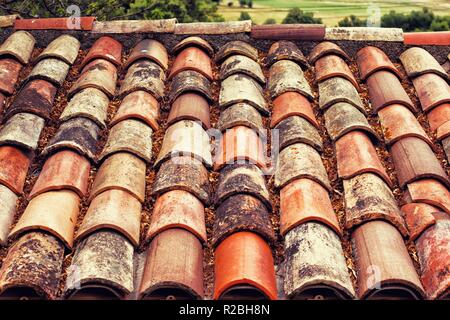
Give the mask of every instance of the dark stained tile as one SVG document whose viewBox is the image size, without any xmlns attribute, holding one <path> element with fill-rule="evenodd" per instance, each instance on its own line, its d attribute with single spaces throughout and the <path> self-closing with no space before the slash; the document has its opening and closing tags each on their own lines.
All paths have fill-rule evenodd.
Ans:
<svg viewBox="0 0 450 320">
<path fill-rule="evenodd" d="M 3 299 L 7 298 L 18 299 L 25 297 L 30 298 L 42 297 L 55 300 L 60 279 L 64 256 L 64 244 L 51 235 L 39 232 L 29 232 L 17 240 L 9 250 L 7 255 L 3 261 L 2 267 L 0 271 L 0 295 Z M 20 288 L 27 289 L 31 289 L 31 292 L 22 294 Z"/>
<path fill-rule="evenodd" d="M 377 175 L 370 173 L 364 173 L 349 179 L 343 181 L 345 202 L 345 224 L 347 228 L 354 228 L 372 221 L 379 220 L 383 220 L 389 222 L 396 227 L 405 238 L 408 233 L 404 220 L 392 192 L 384 181 Z"/>
<path fill-rule="evenodd" d="M 264 85 L 266 81 L 265 77 L 260 66 L 257 62 L 246 56 L 240 55 L 233 55 L 226 59 L 222 64 L 220 70 L 220 79 L 223 80 L 232 75 L 241 73 L 251 77 L 262 85 Z"/>
<path fill-rule="evenodd" d="M 5 113 L 5 117 L 9 118 L 15 114 L 20 113 L 31 113 L 48 120 L 53 107 L 53 104 L 57 89 L 52 83 L 44 80 L 37 79 L 29 82 L 22 88 Z"/>
<path fill-rule="evenodd" d="M 70 65 L 63 61 L 58 59 L 52 58 L 47 58 L 38 62 L 34 67 L 31 72 L 25 80 L 27 82 L 36 79 L 40 79 L 45 80 L 53 84 L 58 87 L 62 86 L 67 75 L 69 71 Z"/>
<path fill-rule="evenodd" d="M 257 166 L 250 164 L 233 164 L 224 167 L 220 172 L 220 174 L 216 188 L 215 199 L 215 204 L 218 205 L 231 196 L 241 193 L 249 194 L 263 202 L 270 211 L 272 207 L 270 200 L 263 173 Z"/>
<path fill-rule="evenodd" d="M 302 70 L 299 65 L 294 62 L 287 60 L 281 60 L 272 65 L 269 71 L 269 79 L 267 88 L 273 100 L 274 99 L 283 93 L 290 92 L 297 92 L 307 97 L 308 99 L 313 100 L 314 98 L 312 93 L 311 88 L 304 75 Z"/>
<path fill-rule="evenodd" d="M 297 226 L 286 234 L 285 239 L 284 286 L 284 290 L 288 298 L 305 300 L 316 299 L 351 299 L 355 297 L 355 292 L 348 272 L 346 263 L 340 240 L 337 234 L 331 229 L 321 223 L 313 222 L 307 222 Z"/>
<path fill-rule="evenodd" d="M 97 142 L 100 129 L 96 123 L 89 119 L 82 117 L 78 117 L 69 120 L 61 124 L 58 130 L 45 148 L 42 153 L 44 156 L 66 148 L 74 150 L 94 161 L 98 146 Z"/>
<path fill-rule="evenodd" d="M 208 177 L 208 171 L 201 162 L 193 158 L 187 157 L 174 157 L 164 162 L 157 172 L 152 191 L 152 194 L 160 195 L 168 191 L 177 190 L 184 190 L 192 193 L 206 205 L 210 205 L 211 186 Z"/>
<path fill-rule="evenodd" d="M 319 183 L 329 191 L 332 190 L 328 176 L 319 153 L 313 148 L 307 144 L 297 143 L 285 148 L 279 153 L 277 163 L 274 182 L 276 187 L 281 188 L 296 179 L 303 178 L 309 178 Z"/>
<path fill-rule="evenodd" d="M 366 112 L 364 108 L 363 103 L 356 89 L 351 82 L 343 78 L 339 77 L 334 77 L 323 81 L 319 83 L 319 107 L 324 110 L 335 104 L 339 102 L 345 102 L 350 104 L 358 108 L 361 112 L 365 114 Z"/>
<path fill-rule="evenodd" d="M 128 294 L 134 290 L 133 277 L 133 258 L 134 250 L 132 244 L 123 236 L 113 231 L 106 230 L 102 230 L 94 233 L 80 242 L 77 246 L 67 277 L 65 291 L 66 297 L 70 299 L 119 299 Z"/>
<path fill-rule="evenodd" d="M 220 63 L 230 56 L 235 55 L 244 55 L 256 61 L 258 60 L 258 52 L 256 48 L 245 42 L 241 41 L 230 41 L 221 47 L 217 53 L 215 57 L 215 61 L 218 65 Z"/>
<path fill-rule="evenodd" d="M 7 58 L 2 58 L 0 61 L 0 91 L 6 95 L 10 95 L 14 93 L 15 87 L 17 83 L 20 71 L 22 67 L 21 63 L 13 59 Z"/>
<path fill-rule="evenodd" d="M 33 114 L 25 113 L 18 113 L 8 119 L 0 130 L 0 145 L 11 145 L 24 148 L 30 151 L 34 151 L 37 147 L 39 138 L 45 123 L 44 119 Z"/>
<path fill-rule="evenodd" d="M 304 143 L 309 145 L 315 148 L 316 150 L 321 151 L 323 147 L 322 139 L 317 129 L 307 120 L 301 117 L 297 116 L 292 116 L 285 119 L 278 123 L 274 130 L 278 130 L 279 138 L 279 149 L 281 150 L 284 148 L 296 143 Z"/>
<path fill-rule="evenodd" d="M 236 126 L 245 126 L 255 130 L 263 132 L 263 121 L 261 115 L 258 110 L 246 103 L 242 102 L 233 105 L 229 107 L 221 112 L 217 124 L 217 129 L 223 132 Z"/>
<path fill-rule="evenodd" d="M 380 139 L 378 135 L 375 131 L 369 124 L 364 114 L 360 112 L 357 108 L 350 104 L 345 102 L 340 102 L 333 105 L 326 110 L 324 114 L 326 128 L 328 133 L 333 141 L 337 140 L 348 133 L 356 130 L 363 131 L 376 140 Z"/>
<path fill-rule="evenodd" d="M 192 92 L 198 93 L 205 97 L 209 101 L 207 102 L 212 102 L 213 100 L 211 89 L 211 85 L 210 81 L 206 77 L 199 73 L 191 70 L 187 70 L 179 73 L 174 77 L 170 87 L 170 91 L 169 95 L 170 103 L 172 103 L 181 95 L 185 93 Z"/>
<path fill-rule="evenodd" d="M 299 64 L 303 69 L 306 69 L 310 66 L 307 60 L 295 43 L 288 41 L 279 41 L 274 43 L 273 43 L 268 52 L 266 60 L 266 63 L 269 67 L 278 61 L 283 60 L 288 60 L 293 61 Z"/>
<path fill-rule="evenodd" d="M 160 100 L 164 94 L 164 83 L 165 77 L 164 70 L 157 64 L 149 60 L 138 60 L 129 67 L 127 73 L 119 91 L 119 95 L 123 97 L 135 91 L 142 90 L 152 94 L 156 99 Z"/>
</svg>

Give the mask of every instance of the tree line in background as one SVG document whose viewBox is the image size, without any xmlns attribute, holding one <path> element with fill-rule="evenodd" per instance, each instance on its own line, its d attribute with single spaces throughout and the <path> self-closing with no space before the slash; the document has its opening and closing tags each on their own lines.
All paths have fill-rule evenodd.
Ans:
<svg viewBox="0 0 450 320">
<path fill-rule="evenodd" d="M 19 14 L 25 18 L 48 17 L 59 17 L 77 14 L 73 9 L 73 5 L 78 6 L 80 10 L 79 14 L 96 16 L 100 20 L 137 19 L 161 19 L 176 18 L 181 22 L 192 22 L 196 21 L 205 22 L 224 21 L 223 17 L 218 13 L 218 5 L 222 0 L 112 0 L 98 0 L 94 1 L 76 0 L 0 0 L 0 14 Z M 408 14 L 399 13 L 392 11 L 381 16 L 381 27 L 394 27 L 401 28 L 405 31 L 441 31 L 450 30 L 450 16 L 435 16 L 431 10 L 424 8 L 420 11 L 413 11 Z M 323 22 L 320 18 L 315 18 L 313 12 L 305 12 L 299 8 L 291 8 L 282 22 L 283 24 L 300 23 L 311 24 Z M 367 20 L 351 15 L 338 22 L 338 26 L 347 27 L 367 26 Z M 239 6 L 243 8 L 253 8 L 253 0 L 239 0 Z M 246 11 L 241 13 L 239 20 L 251 20 L 251 15 Z M 269 18 L 263 24 L 276 24 L 276 19 Z M 232 6 L 233 2 L 229 0 L 228 5 Z M 72 11 L 66 11 L 72 7 Z"/>
</svg>

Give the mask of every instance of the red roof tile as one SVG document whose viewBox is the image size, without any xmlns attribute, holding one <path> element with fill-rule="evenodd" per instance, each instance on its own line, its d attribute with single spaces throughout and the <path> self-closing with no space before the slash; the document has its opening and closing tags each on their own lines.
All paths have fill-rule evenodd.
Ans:
<svg viewBox="0 0 450 320">
<path fill-rule="evenodd" d="M 354 76 L 350 70 L 348 66 L 342 58 L 337 55 L 327 55 L 315 61 L 316 75 L 316 81 L 319 82 L 330 78 L 337 77 L 342 77 L 348 80 L 360 91 L 359 85 Z"/>
<path fill-rule="evenodd" d="M 303 117 L 313 124 L 317 128 L 319 128 L 317 121 L 312 108 L 311 104 L 306 97 L 296 92 L 287 92 L 282 94 L 273 100 L 273 106 L 271 118 L 271 127 L 275 127 L 279 122 L 289 117 L 294 115 Z"/>
<path fill-rule="evenodd" d="M 383 70 L 390 71 L 396 75 L 397 75 L 399 79 L 403 78 L 401 74 L 398 70 L 383 51 L 375 47 L 367 46 L 358 51 L 357 56 L 357 61 L 359 68 L 360 72 L 360 76 L 362 80 L 366 80 L 369 76 L 378 71 Z"/>
<path fill-rule="evenodd" d="M 107 60 L 117 66 L 121 64 L 122 48 L 122 44 L 114 39 L 107 36 L 103 36 L 98 39 L 93 45 L 90 49 L 88 53 L 84 58 L 81 64 L 81 67 L 84 67 L 92 61 L 98 59 L 102 59 Z"/>
<path fill-rule="evenodd" d="M 212 81 L 213 77 L 210 58 L 207 53 L 200 49 L 196 47 L 189 47 L 184 49 L 178 54 L 173 63 L 168 78 L 169 80 L 182 71 L 191 70 L 201 73 L 204 76 L 208 78 L 208 80 Z"/>
<path fill-rule="evenodd" d="M 404 43 L 410 45 L 441 45 L 446 46 L 450 45 L 450 33 L 447 31 L 443 31 L 441 32 L 412 32 L 404 33 Z"/>
<path fill-rule="evenodd" d="M 0 149 L 0 183 L 5 185 L 17 194 L 21 194 L 24 186 L 28 169 L 32 159 L 30 154 L 20 149 L 13 146 L 2 146 Z"/>
</svg>

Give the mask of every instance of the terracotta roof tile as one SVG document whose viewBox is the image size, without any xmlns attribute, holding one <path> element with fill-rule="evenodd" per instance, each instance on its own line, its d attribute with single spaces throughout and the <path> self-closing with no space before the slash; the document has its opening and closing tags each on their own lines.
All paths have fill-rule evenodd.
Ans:
<svg viewBox="0 0 450 320">
<path fill-rule="evenodd" d="M 81 155 L 70 150 L 62 150 L 51 156 L 45 161 L 40 174 L 29 195 L 29 199 L 33 198 L 38 195 L 47 191 L 64 189 L 74 191 L 80 198 L 87 194 L 89 175 L 91 167 L 88 159 Z"/>
<path fill-rule="evenodd" d="M 211 62 L 210 58 L 207 53 L 199 48 L 195 47 L 188 47 L 179 52 L 172 65 L 171 70 L 167 79 L 171 79 L 179 73 L 183 71 L 191 70 L 200 73 L 211 81 L 213 80 L 213 76 L 212 71 Z"/>
<path fill-rule="evenodd" d="M 410 203 L 402 206 L 401 210 L 404 216 L 406 224 L 408 228 L 411 240 L 414 241 L 428 228 L 436 223 L 436 219 L 432 213 L 439 212 L 439 209 L 433 206 L 423 203 Z"/>
<path fill-rule="evenodd" d="M 335 104 L 339 102 L 345 102 L 350 104 L 354 106 L 358 109 L 365 114 L 367 112 L 364 108 L 363 103 L 356 89 L 351 82 L 343 78 L 339 77 L 335 77 L 319 82 L 319 107 L 324 110 Z"/>
<path fill-rule="evenodd" d="M 427 53 L 420 49 L 408 49 L 402 57 L 416 50 L 420 56 L 404 63 L 416 90 L 389 59 L 406 49 L 400 29 L 326 28 L 322 25 L 251 26 L 250 22 L 177 24 L 174 19 L 141 21 L 137 20 L 94 22 L 92 31 L 30 31 L 41 39 L 34 51 L 34 38 L 26 32 L 15 32 L 0 47 L 0 67 L 5 66 L 0 87 L 0 106 L 7 105 L 0 135 L 0 242 L 4 246 L 0 260 L 0 294 L 2 298 L 97 299 L 354 299 L 353 277 L 360 298 L 381 299 L 423 298 L 421 279 L 428 299 L 448 298 L 448 278 L 443 272 L 447 266 L 445 226 L 450 208 L 447 169 L 441 146 L 450 156 L 450 122 L 448 82 L 436 63 L 448 61 L 445 47 L 426 46 Z M 65 27 L 67 18 L 55 20 L 34 20 L 40 28 Z M 355 74 L 355 64 L 343 50 L 354 55 L 363 79 Z M 416 94 L 425 112 L 415 114 Z M 194 32 L 206 36 L 209 43 L 199 37 L 186 37 Z M 345 40 L 319 43 L 324 37 Z M 165 33 L 150 40 L 143 34 Z M 311 68 L 299 48 L 310 56 Z M 33 57 L 33 65 L 24 66 Z"/>
<path fill-rule="evenodd" d="M 107 190 L 116 189 L 130 192 L 133 196 L 141 202 L 144 202 L 145 194 L 145 172 L 146 166 L 144 161 L 137 157 L 127 152 L 120 152 L 111 155 L 103 162 L 98 171 L 90 193 L 90 199 L 92 200 L 101 193 Z"/>
<path fill-rule="evenodd" d="M 62 35 L 52 41 L 39 55 L 36 59 L 36 62 L 39 61 L 50 58 L 55 58 L 63 61 L 70 65 L 74 63 L 77 57 L 80 46 L 80 42 L 76 38 L 69 35 Z"/>
<path fill-rule="evenodd" d="M 269 76 L 268 86 L 268 90 L 272 98 L 273 99 L 284 93 L 289 92 L 297 92 L 301 94 L 306 96 L 308 99 L 313 100 L 313 95 L 309 84 L 304 76 L 303 72 L 299 66 L 296 63 L 289 60 L 282 60 L 275 63 L 270 67 Z"/>
<path fill-rule="evenodd" d="M 217 124 L 217 128 L 221 131 L 225 131 L 234 127 L 239 126 L 245 126 L 255 130 L 263 132 L 264 128 L 263 125 L 263 121 L 261 115 L 257 109 L 246 103 L 241 102 L 233 105 L 222 111 L 219 117 Z"/>
<path fill-rule="evenodd" d="M 123 97 L 135 91 L 142 90 L 152 94 L 156 99 L 160 100 L 164 93 L 164 83 L 165 77 L 164 70 L 157 64 L 147 59 L 143 59 L 137 61 L 130 65 L 128 69 L 119 91 L 119 95 Z"/>
<path fill-rule="evenodd" d="M 306 144 L 301 143 L 297 143 L 287 147 L 280 152 L 278 157 L 276 170 L 275 173 L 275 186 L 281 188 L 296 179 L 301 178 L 309 178 L 319 183 L 329 191 L 332 190 L 331 185 L 320 155 L 314 148 Z"/>
<path fill-rule="evenodd" d="M 122 101 L 117 112 L 111 121 L 109 125 L 113 126 L 121 121 L 129 119 L 138 119 L 146 123 L 155 131 L 159 129 L 159 123 L 158 125 L 159 115 L 159 103 L 151 94 L 144 91 L 134 91 L 126 96 Z"/>
<path fill-rule="evenodd" d="M 7 187 L 0 183 L 0 209 L 2 213 L 0 216 L 0 244 L 5 246 L 7 239 L 11 226 L 14 221 L 17 206 L 18 196 L 12 191 Z"/>
<path fill-rule="evenodd" d="M 348 103 L 344 102 L 340 102 L 331 106 L 324 112 L 325 124 L 328 133 L 333 141 L 335 141 L 348 133 L 356 130 L 365 132 L 376 140 L 381 139 L 376 132 L 369 124 L 364 114 L 359 111 L 359 109 Z"/>
<path fill-rule="evenodd" d="M 405 51 L 400 55 L 400 59 L 404 67 L 407 74 L 410 78 L 414 78 L 420 75 L 428 73 L 432 73 L 436 74 L 450 82 L 450 79 L 448 75 L 445 71 L 439 64 L 433 56 L 424 49 L 418 47 L 414 47 Z"/>
<path fill-rule="evenodd" d="M 29 82 L 21 89 L 5 113 L 5 117 L 8 118 L 17 113 L 31 113 L 39 116 L 45 119 L 49 119 L 52 110 L 57 88 L 51 83 L 44 80 L 37 79 Z"/>
<path fill-rule="evenodd" d="M 39 30 L 65 30 L 69 29 L 76 30 L 92 30 L 94 21 L 97 17 L 78 17 L 78 22 L 74 22 L 73 17 L 66 17 L 62 18 L 50 18 L 28 19 L 16 19 L 14 23 L 14 29 Z"/>
<path fill-rule="evenodd" d="M 308 68 L 309 64 L 307 60 L 303 54 L 297 46 L 297 45 L 292 42 L 288 41 L 280 41 L 273 43 L 267 54 L 266 62 L 269 67 L 278 61 L 283 60 L 288 60 L 293 61 L 299 64 L 303 68 Z"/>
<path fill-rule="evenodd" d="M 105 297 L 109 299 L 120 298 L 134 290 L 133 277 L 133 246 L 124 236 L 112 231 L 98 231 L 81 241 L 77 246 L 67 277 L 65 292 L 66 297 L 73 299 L 100 298 Z"/>
<path fill-rule="evenodd" d="M 182 190 L 173 190 L 164 193 L 159 196 L 155 202 L 149 226 L 146 237 L 147 240 L 152 239 L 166 230 L 175 228 L 184 229 L 196 236 L 201 242 L 205 244 L 207 243 L 207 239 L 205 223 L 205 209 L 201 201 L 195 196 L 189 192 Z"/>
<path fill-rule="evenodd" d="M 230 197 L 236 194 L 243 193 L 251 195 L 257 198 L 264 203 L 270 211 L 272 207 L 269 197 L 269 193 L 266 187 L 265 181 L 263 173 L 256 165 L 250 164 L 238 164 L 226 165 L 220 172 L 220 174 L 216 188 L 215 201 L 216 205 L 218 205 Z"/>
<path fill-rule="evenodd" d="M 450 181 L 447 176 L 429 145 L 422 140 L 414 137 L 408 137 L 400 140 L 391 146 L 391 152 L 393 161 L 396 169 L 398 181 L 400 186 L 403 187 L 407 184 L 416 181 L 420 179 L 431 178 L 438 180 L 450 188 Z"/>
<path fill-rule="evenodd" d="M 153 132 L 152 128 L 142 121 L 134 119 L 126 119 L 128 120 L 123 120 L 114 125 L 110 130 L 107 141 L 99 157 L 100 161 L 114 153 L 121 152 L 128 152 L 139 157 L 148 163 L 151 163 L 152 153 L 152 136 Z"/>
<path fill-rule="evenodd" d="M 29 33 L 25 31 L 17 31 L 12 34 L 4 41 L 0 47 L 0 56 L 12 56 L 16 59 L 23 64 L 27 64 L 31 57 L 35 43 L 34 37 Z"/>
<path fill-rule="evenodd" d="M 427 117 L 430 127 L 431 131 L 436 131 L 439 127 L 448 121 L 450 121 L 450 103 L 444 103 L 436 107 L 427 113 Z"/>
<path fill-rule="evenodd" d="M 44 297 L 48 299 L 55 299 L 61 274 L 64 256 L 64 245 L 57 239 L 51 235 L 40 232 L 29 232 L 18 239 L 10 249 L 3 262 L 0 272 L 0 295 L 3 297 L 12 297 L 16 299 L 22 298 L 22 292 L 13 289 L 22 288 L 29 288 L 32 292 L 26 298 Z"/>
<path fill-rule="evenodd" d="M 33 114 L 25 113 L 18 113 L 8 119 L 0 130 L 0 145 L 12 145 L 24 148 L 28 150 L 33 151 L 37 148 L 40 135 L 44 126 L 44 119 Z"/>
<path fill-rule="evenodd" d="M 251 78 L 242 74 L 234 74 L 222 81 L 219 99 L 219 105 L 222 109 L 240 102 L 248 103 L 257 109 L 264 115 L 269 115 L 269 110 L 267 104 L 264 98 L 261 86 Z"/>
<path fill-rule="evenodd" d="M 440 182 L 436 180 L 432 179 L 422 179 L 408 184 L 407 187 L 408 195 L 413 202 L 421 202 L 436 206 L 450 214 L 450 193 L 446 187 Z"/>
<path fill-rule="evenodd" d="M 62 149 L 67 148 L 74 150 L 87 157 L 92 160 L 95 159 L 95 155 L 97 151 L 98 146 L 97 142 L 100 129 L 96 123 L 89 119 L 81 117 L 77 117 L 69 120 L 61 124 L 57 132 L 49 142 L 42 152 L 44 156 Z"/>
<path fill-rule="evenodd" d="M 405 237 L 409 235 L 403 218 L 392 192 L 387 185 L 379 176 L 372 173 L 364 173 L 343 181 L 345 201 L 345 224 L 347 228 L 353 228 L 373 220 L 384 220 L 389 222 L 396 226 L 400 233 Z"/>
<path fill-rule="evenodd" d="M 420 299 L 423 295 L 423 289 L 416 271 L 400 234 L 392 225 L 383 221 L 372 221 L 362 225 L 355 230 L 352 235 L 352 240 L 357 272 L 358 293 L 360 298 L 367 299 L 386 299 L 390 298 L 399 299 Z M 368 279 L 376 271 L 378 276 L 376 280 Z"/>
<path fill-rule="evenodd" d="M 400 79 L 404 78 L 387 56 L 381 49 L 375 47 L 367 46 L 358 51 L 357 56 L 357 61 L 360 73 L 361 80 L 366 80 L 369 76 L 378 71 L 383 70 L 390 71 L 394 74 Z"/>
<path fill-rule="evenodd" d="M 100 230 L 107 229 L 112 229 L 126 237 L 134 246 L 138 246 L 139 242 L 140 233 L 141 207 L 141 203 L 129 192 L 117 189 L 111 189 L 98 194 L 92 201 L 89 207 L 75 238 L 77 242 Z"/>
<path fill-rule="evenodd" d="M 377 71 L 368 77 L 366 81 L 369 88 L 369 94 L 373 113 L 377 113 L 383 108 L 393 104 L 400 104 L 406 106 L 413 112 L 417 111 L 415 106 L 402 86 L 399 79 L 392 73 L 388 71 Z"/>
<path fill-rule="evenodd" d="M 159 167 L 166 160 L 177 155 L 185 155 L 193 157 L 203 162 L 204 166 L 211 167 L 212 165 L 212 160 L 209 139 L 208 133 L 203 129 L 201 125 L 197 122 L 189 120 L 179 121 L 167 128 L 159 155 L 155 161 L 155 167 Z"/>
<path fill-rule="evenodd" d="M 307 120 L 301 117 L 297 116 L 292 116 L 280 121 L 274 129 L 278 130 L 279 138 L 279 148 L 282 149 L 291 145 L 295 143 L 303 143 L 308 144 L 316 149 L 316 150 L 321 151 L 323 147 L 322 140 L 318 130 Z"/>
<path fill-rule="evenodd" d="M 230 41 L 221 47 L 217 53 L 216 52 L 215 61 L 216 63 L 220 63 L 230 56 L 235 55 L 243 55 L 248 57 L 256 61 L 258 60 L 258 52 L 256 48 L 245 42 L 241 41 Z"/>
<path fill-rule="evenodd" d="M 237 232 L 226 238 L 217 248 L 215 252 L 215 274 L 214 299 L 239 298 L 249 290 L 251 296 L 262 297 L 269 299 L 277 299 L 277 294 L 274 265 L 272 254 L 269 246 L 262 238 L 251 232 Z"/>
<path fill-rule="evenodd" d="M 422 109 L 424 112 L 428 112 L 432 109 L 442 104 L 450 102 L 450 87 L 443 78 L 437 75 L 430 73 L 428 73 L 417 77 L 412 80 L 421 104 Z"/>
<path fill-rule="evenodd" d="M 199 73 L 191 70 L 179 72 L 173 79 L 170 88 L 169 98 L 171 103 L 182 94 L 190 92 L 195 92 L 203 95 L 210 103 L 213 99 L 211 89 L 211 85 L 210 81 L 206 77 Z"/>
<path fill-rule="evenodd" d="M 418 121 L 409 109 L 402 105 L 397 104 L 393 104 L 379 110 L 378 114 L 383 130 L 386 143 L 391 145 L 400 140 L 407 137 L 413 137 L 421 139 L 433 147 L 433 144 Z"/>
<path fill-rule="evenodd" d="M 53 84 L 58 87 L 62 86 L 63 83 L 69 71 L 70 65 L 65 62 L 58 59 L 52 58 L 45 58 L 47 59 L 40 60 L 34 67 L 31 72 L 25 80 L 25 83 L 34 79 L 42 79 L 52 83 Z"/>
<path fill-rule="evenodd" d="M 122 48 L 122 44 L 114 39 L 106 36 L 101 37 L 93 44 L 88 53 L 84 58 L 80 66 L 83 67 L 92 61 L 98 59 L 102 59 L 107 60 L 117 66 L 121 65 Z"/>
<path fill-rule="evenodd" d="M 450 45 L 449 35 L 449 31 L 443 31 L 439 32 L 410 32 L 404 33 L 404 43 L 410 45 Z"/>
<path fill-rule="evenodd" d="M 327 55 L 315 61 L 315 71 L 316 81 L 320 82 L 327 79 L 335 77 L 341 77 L 346 79 L 350 81 L 357 90 L 360 91 L 359 85 L 349 67 L 341 57 L 337 55 Z"/>
<path fill-rule="evenodd" d="M 11 189 L 14 193 L 18 194 L 22 193 L 26 178 L 27 172 L 32 160 L 32 156 L 30 153 L 20 149 L 13 146 L 0 146 L 0 183 L 6 186 Z"/>
<path fill-rule="evenodd" d="M 225 131 L 220 140 L 218 150 L 217 148 L 214 163 L 214 170 L 219 170 L 227 164 L 231 164 L 238 161 L 247 161 L 258 166 L 261 170 L 265 170 L 266 168 L 265 146 L 256 132 L 248 127 L 242 126 L 236 126 Z"/>
<path fill-rule="evenodd" d="M 376 174 L 382 178 L 388 185 L 392 187 L 392 182 L 385 170 L 380 160 L 377 155 L 375 147 L 365 133 L 361 131 L 352 131 L 339 138 L 335 143 L 335 148 L 337 163 L 338 174 L 341 179 L 349 179 L 361 174 L 370 172 Z"/>
<path fill-rule="evenodd" d="M 251 77 L 262 85 L 264 85 L 266 81 L 265 77 L 259 64 L 255 61 L 243 55 L 234 55 L 229 57 L 221 64 L 220 73 L 220 79 L 223 80 L 230 76 L 234 74 L 245 74 Z"/>
<path fill-rule="evenodd" d="M 107 95 L 100 90 L 95 88 L 86 88 L 75 94 L 64 109 L 60 117 L 60 121 L 67 121 L 67 120 L 79 117 L 84 117 L 94 121 L 99 127 L 106 128 L 107 111 L 109 100 Z"/>
<path fill-rule="evenodd" d="M 11 231 L 9 237 L 15 238 L 31 231 L 36 231 L 43 230 L 51 234 L 64 243 L 68 248 L 72 249 L 75 225 L 79 212 L 80 197 L 72 191 L 66 190 L 60 190 L 45 192 L 34 197 L 28 204 L 24 212 L 17 223 Z"/>
<path fill-rule="evenodd" d="M 248 231 L 259 235 L 269 243 L 274 243 L 275 239 L 275 234 L 270 222 L 269 212 L 265 204 L 251 194 L 244 191 L 243 192 L 232 195 L 225 200 L 217 207 L 211 242 L 214 248 L 237 232 Z"/>
<path fill-rule="evenodd" d="M 176 54 L 185 48 L 193 46 L 198 47 L 204 50 L 211 58 L 214 54 L 214 50 L 209 43 L 205 40 L 201 38 L 196 36 L 191 36 L 193 37 L 188 37 L 182 40 L 173 47 L 172 52 L 174 54 Z"/>
<path fill-rule="evenodd" d="M 327 226 L 314 222 L 307 222 L 296 227 L 287 233 L 285 240 L 285 249 L 286 255 L 284 279 L 284 289 L 288 298 L 295 299 L 348 299 L 354 298 L 355 294 L 352 283 L 349 276 L 343 250 L 339 238 L 336 233 Z"/>
<path fill-rule="evenodd" d="M 448 270 L 450 261 L 449 242 L 450 221 L 448 215 L 444 213 L 435 213 L 436 224 L 427 229 L 415 242 L 422 272 L 421 279 L 426 292 L 429 299 L 449 299 L 450 278 L 447 272 L 443 270 Z"/>
<path fill-rule="evenodd" d="M 211 186 L 208 178 L 208 174 L 207 170 L 201 162 L 193 158 L 187 157 L 175 157 L 166 161 L 162 164 L 157 172 L 152 191 L 153 194 L 160 195 L 165 192 L 175 190 L 182 190 L 190 192 L 202 201 L 206 205 L 210 205 L 210 200 Z"/>
<path fill-rule="evenodd" d="M 75 93 L 76 93 L 84 89 L 89 88 L 94 88 L 98 89 L 102 91 L 111 99 L 115 94 L 115 89 L 117 77 L 117 71 L 116 67 L 112 63 L 107 60 L 101 59 L 95 59 L 87 64 L 83 69 L 81 74 L 77 81 L 74 83 L 68 93 L 71 98 Z"/>
<path fill-rule="evenodd" d="M 324 41 L 315 46 L 311 52 L 308 58 L 310 63 L 313 64 L 320 58 L 325 56 L 331 54 L 337 55 L 348 61 L 352 60 L 350 58 L 339 46 L 332 42 Z"/>
<path fill-rule="evenodd" d="M 203 254 L 201 244 L 197 237 L 185 230 L 181 229 L 170 229 L 158 234 L 151 243 L 147 251 L 147 257 L 144 269 L 144 272 L 139 291 L 141 299 L 153 299 L 157 300 L 164 299 L 202 299 L 204 294 L 203 283 Z"/>
<path fill-rule="evenodd" d="M 322 222 L 341 236 L 341 229 L 337 217 L 333 209 L 327 190 L 322 186 L 316 182 L 310 179 L 298 179 L 289 183 L 280 190 L 280 233 L 284 236 L 298 226 L 310 221 Z"/>
<path fill-rule="evenodd" d="M 306 119 L 317 128 L 319 129 L 319 126 L 313 111 L 311 104 L 306 97 L 296 92 L 287 92 L 282 94 L 273 100 L 273 105 L 270 125 L 273 129 L 279 122 L 289 117 L 294 115 L 302 117 Z"/>
<path fill-rule="evenodd" d="M 0 61 L 0 91 L 5 94 L 10 95 L 14 93 L 15 86 L 17 83 L 19 77 L 19 73 L 22 68 L 22 64 L 14 59 L 6 58 L 2 58 Z"/>
<path fill-rule="evenodd" d="M 185 120 L 200 121 L 206 130 L 211 127 L 210 120 L 210 106 L 207 100 L 203 96 L 196 93 L 184 93 L 177 98 L 172 104 L 169 115 L 167 119 L 167 125 L 170 126 L 181 120 Z"/>
</svg>

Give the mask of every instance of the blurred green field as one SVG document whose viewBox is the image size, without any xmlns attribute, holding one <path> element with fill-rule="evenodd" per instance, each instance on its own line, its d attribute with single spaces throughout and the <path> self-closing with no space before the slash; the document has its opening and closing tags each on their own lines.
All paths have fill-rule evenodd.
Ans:
<svg viewBox="0 0 450 320">
<path fill-rule="evenodd" d="M 307 12 L 314 12 L 314 16 L 322 18 L 324 23 L 329 26 L 335 26 L 339 20 L 352 14 L 362 18 L 371 15 L 375 8 L 379 8 L 382 14 L 386 13 L 392 10 L 399 12 L 409 12 L 413 10 L 420 10 L 425 6 L 433 10 L 436 15 L 450 15 L 450 1 L 420 0 L 415 1 L 389 0 L 358 1 L 336 0 L 332 1 L 328 0 L 253 0 L 253 9 L 241 8 L 238 0 L 223 0 L 218 12 L 227 20 L 237 20 L 241 12 L 245 11 L 249 13 L 255 23 L 260 24 L 269 18 L 274 18 L 277 22 L 281 22 L 286 15 L 289 9 L 293 7 L 298 7 Z M 230 7 L 227 4 L 232 1 L 234 6 Z"/>
</svg>

